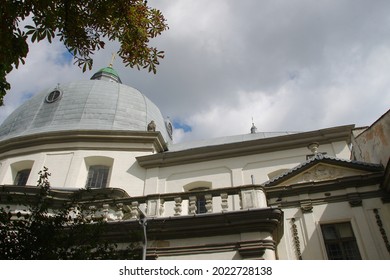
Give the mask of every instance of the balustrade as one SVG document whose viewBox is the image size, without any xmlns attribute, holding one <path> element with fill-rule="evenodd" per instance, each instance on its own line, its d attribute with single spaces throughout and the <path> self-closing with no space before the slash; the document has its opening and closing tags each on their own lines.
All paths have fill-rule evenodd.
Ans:
<svg viewBox="0 0 390 280">
<path fill-rule="evenodd" d="M 92 220 L 99 218 L 105 221 L 116 221 L 136 219 L 140 219 L 140 213 L 139 208 L 141 207 L 145 210 L 147 217 L 162 217 L 192 215 L 202 215 L 210 213 L 244 210 L 254 208 L 263 208 L 267 206 L 264 190 L 261 186 L 249 186 L 215 189 L 192 192 L 171 193 L 151 195 L 136 197 L 117 199 L 114 204 L 108 199 L 97 202 L 85 202 L 85 204 L 90 204 L 88 218 Z M 204 209 L 200 214 L 200 197 L 202 201 Z M 233 201 L 239 199 L 239 208 L 238 210 Z"/>
</svg>

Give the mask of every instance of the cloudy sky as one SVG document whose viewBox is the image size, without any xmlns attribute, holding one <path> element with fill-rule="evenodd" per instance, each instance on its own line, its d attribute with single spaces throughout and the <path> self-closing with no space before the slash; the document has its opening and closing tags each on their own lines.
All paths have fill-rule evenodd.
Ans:
<svg viewBox="0 0 390 280">
<path fill-rule="evenodd" d="M 258 131 L 267 132 L 278 131 L 305 131 L 349 124 L 360 126 L 370 125 L 390 108 L 390 1 L 331 0 L 239 0 L 149 0 L 149 5 L 161 9 L 167 20 L 170 29 L 151 43 L 167 53 L 156 75 L 124 67 L 119 59 L 113 64 L 124 83 L 138 89 L 156 103 L 164 116 L 169 116 L 175 125 L 175 142 L 249 133 L 253 118 Z M 94 57 L 94 70 L 83 74 L 72 62 L 61 44 L 56 42 L 50 45 L 45 43 L 31 45 L 26 64 L 7 76 L 12 88 L 5 99 L 5 106 L 0 107 L 0 122 L 24 101 L 43 89 L 63 83 L 90 78 L 95 71 L 109 64 L 112 52 L 118 51 L 118 43 L 108 44 L 105 50 L 96 53 Z"/>
</svg>

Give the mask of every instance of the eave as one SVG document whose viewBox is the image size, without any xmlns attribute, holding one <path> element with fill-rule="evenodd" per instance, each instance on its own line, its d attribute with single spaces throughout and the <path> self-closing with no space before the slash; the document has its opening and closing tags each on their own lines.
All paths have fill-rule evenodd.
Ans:
<svg viewBox="0 0 390 280">
<path fill-rule="evenodd" d="M 66 131 L 47 132 L 15 137 L 1 141 L 0 144 L 0 160 L 7 157 L 24 155 L 32 152 L 36 153 L 40 152 L 57 151 L 60 147 L 62 151 L 71 150 L 113 150 L 134 151 L 163 152 L 168 148 L 160 132 L 133 131 L 115 130 L 70 130 Z"/>
<path fill-rule="evenodd" d="M 321 181 L 315 182 L 306 182 L 297 184 L 287 185 L 265 186 L 264 188 L 267 194 L 267 198 L 276 197 L 282 193 L 283 193 L 283 196 L 289 196 L 302 194 L 307 193 L 318 193 L 341 189 L 352 187 L 360 187 L 367 186 L 375 184 L 380 184 L 383 179 L 383 172 L 378 172 L 369 174 L 359 175 L 347 177 Z"/>
<path fill-rule="evenodd" d="M 173 166 L 178 165 L 215 160 L 262 153 L 305 147 L 312 142 L 318 142 L 321 144 L 325 144 L 338 141 L 343 141 L 350 142 L 351 132 L 355 125 L 342 126 L 329 128 L 313 131 L 281 136 L 259 139 L 241 142 L 230 143 L 212 146 L 208 146 L 173 152 L 164 152 L 152 155 L 137 157 L 137 160 L 141 167 L 147 168 Z"/>
</svg>

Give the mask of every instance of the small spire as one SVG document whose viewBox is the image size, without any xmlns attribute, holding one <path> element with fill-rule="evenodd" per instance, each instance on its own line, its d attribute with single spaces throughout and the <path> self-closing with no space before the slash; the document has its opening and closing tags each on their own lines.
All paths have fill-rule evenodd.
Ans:
<svg viewBox="0 0 390 280">
<path fill-rule="evenodd" d="M 315 155 L 319 154 L 318 153 L 319 144 L 318 142 L 314 142 L 308 145 L 308 149 Z"/>
<path fill-rule="evenodd" d="M 251 134 L 255 134 L 257 132 L 257 128 L 254 124 L 253 117 L 252 118 L 252 126 L 250 130 L 251 132 Z"/>
</svg>

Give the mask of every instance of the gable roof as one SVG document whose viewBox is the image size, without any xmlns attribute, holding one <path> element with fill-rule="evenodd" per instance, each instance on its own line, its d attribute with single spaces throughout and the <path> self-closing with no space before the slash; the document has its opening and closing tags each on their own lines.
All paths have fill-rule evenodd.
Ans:
<svg viewBox="0 0 390 280">
<path fill-rule="evenodd" d="M 265 187 L 277 185 L 290 179 L 318 164 L 321 163 L 329 164 L 347 168 L 360 170 L 364 171 L 375 172 L 382 172 L 384 169 L 382 165 L 363 162 L 340 159 L 335 157 L 327 156 L 319 153 L 315 155 L 315 156 L 291 169 L 274 178 L 273 178 L 262 184 Z"/>
</svg>

